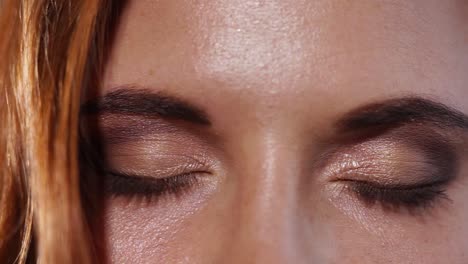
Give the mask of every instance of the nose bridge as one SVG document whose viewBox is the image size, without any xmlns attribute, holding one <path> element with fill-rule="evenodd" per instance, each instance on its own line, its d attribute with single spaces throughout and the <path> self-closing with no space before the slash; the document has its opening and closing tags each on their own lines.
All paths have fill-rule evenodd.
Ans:
<svg viewBox="0 0 468 264">
<path fill-rule="evenodd" d="M 299 240 L 297 231 L 298 225 L 296 209 L 297 185 L 300 170 L 298 164 L 297 151 L 294 150 L 294 146 L 288 146 L 285 141 L 280 139 L 279 134 L 262 133 L 256 137 L 255 143 L 245 147 L 251 149 L 245 153 L 251 153 L 247 156 L 243 157 L 242 176 L 238 176 L 238 188 L 234 211 L 237 223 L 233 230 L 231 245 L 231 252 L 226 263 L 303 263 L 297 258 L 301 255 L 294 243 Z"/>
</svg>

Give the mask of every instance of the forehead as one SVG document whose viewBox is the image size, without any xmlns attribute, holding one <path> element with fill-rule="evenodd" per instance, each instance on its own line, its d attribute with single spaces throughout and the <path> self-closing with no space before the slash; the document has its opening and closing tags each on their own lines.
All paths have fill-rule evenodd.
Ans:
<svg viewBox="0 0 468 264">
<path fill-rule="evenodd" d="M 166 89 L 200 100 L 234 100 L 243 99 L 246 103 L 260 100 L 270 106 L 279 103 L 313 103 L 325 105 L 336 102 L 342 102 L 344 106 L 373 98 L 418 93 L 439 98 L 457 106 L 464 110 L 468 109 L 462 97 L 468 94 L 465 86 L 468 80 L 465 73 L 468 68 L 468 2 L 461 0 L 440 1 L 436 0 L 372 0 L 352 1 L 330 0 L 273 0 L 269 1 L 223 0 L 192 1 L 174 0 L 139 0 L 129 2 L 122 16 L 105 77 L 106 85 L 138 84 L 159 89 Z"/>
</svg>

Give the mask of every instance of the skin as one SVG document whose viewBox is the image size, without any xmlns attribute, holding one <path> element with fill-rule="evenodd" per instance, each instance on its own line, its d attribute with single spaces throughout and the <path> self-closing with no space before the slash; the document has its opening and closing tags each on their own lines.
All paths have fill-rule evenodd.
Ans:
<svg viewBox="0 0 468 264">
<path fill-rule="evenodd" d="M 342 151 L 319 169 L 310 165 L 328 150 L 325 141 L 333 132 L 334 123 L 344 114 L 366 104 L 410 94 L 432 98 L 468 114 L 468 77 L 468 3 L 463 0 L 380 1 L 300 0 L 245 1 L 234 0 L 185 1 L 181 0 L 137 0 L 127 4 L 120 20 L 105 73 L 103 95 L 125 85 L 133 85 L 179 98 L 205 111 L 213 124 L 208 128 L 166 122 L 175 129 L 171 132 L 155 129 L 152 134 L 124 144 L 109 144 L 110 163 L 118 168 L 144 172 L 154 177 L 164 177 L 164 170 L 178 169 L 186 163 L 203 164 L 208 172 L 197 186 L 179 196 L 147 201 L 114 196 L 106 200 L 105 233 L 109 261 L 118 263 L 468 263 L 468 205 L 462 201 L 468 198 L 466 155 L 462 156 L 457 181 L 446 189 L 451 202 L 437 202 L 430 208 L 414 214 L 386 210 L 379 206 L 367 206 L 350 194 L 338 190 L 332 181 L 340 172 L 336 170 L 345 154 L 357 159 L 370 160 L 372 174 L 384 165 L 383 176 L 391 178 L 393 171 L 409 180 L 414 168 L 397 162 L 385 166 L 386 152 L 397 160 L 424 161 L 423 155 L 388 139 L 369 141 Z M 107 119 L 101 123 L 104 134 L 116 119 Z M 129 124 L 128 119 L 121 118 L 116 123 Z M 133 126 L 142 126 L 142 120 Z"/>
</svg>

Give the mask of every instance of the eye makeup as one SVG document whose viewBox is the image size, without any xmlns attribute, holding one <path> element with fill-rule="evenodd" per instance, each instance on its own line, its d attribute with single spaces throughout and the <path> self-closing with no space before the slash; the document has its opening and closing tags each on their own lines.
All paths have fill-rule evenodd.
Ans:
<svg viewBox="0 0 468 264">
<path fill-rule="evenodd" d="M 123 173 L 110 171 L 105 174 L 105 193 L 109 196 L 122 197 L 130 199 L 142 199 L 146 202 L 154 202 L 160 198 L 163 197 L 173 196 L 177 198 L 186 193 L 189 192 L 200 183 L 200 177 L 203 177 L 204 172 L 192 172 L 160 178 L 144 177 L 137 175 L 130 175 Z"/>
<path fill-rule="evenodd" d="M 458 162 L 457 149 L 452 140 L 447 140 L 450 136 L 441 132 L 444 128 L 440 125 L 422 124 L 426 122 L 435 122 L 433 118 L 421 118 L 419 111 L 401 111 L 401 104 L 391 108 L 365 109 L 363 118 L 361 113 L 351 115 L 361 117 L 348 119 L 339 126 L 341 134 L 346 136 L 335 141 L 336 148 L 323 160 L 318 174 L 360 200 L 365 206 L 381 205 L 392 210 L 427 208 L 440 198 L 450 200 L 446 189 L 455 179 L 458 173 Z M 99 116 L 98 123 L 105 160 L 104 172 L 107 193 L 116 196 L 134 197 L 139 196 L 147 198 L 177 195 L 200 186 L 216 166 L 216 160 L 220 157 L 201 138 L 207 138 L 204 130 L 191 126 L 187 130 L 187 123 L 181 124 L 181 114 L 186 112 L 172 111 L 171 120 L 162 119 L 160 115 L 167 113 L 166 108 L 155 113 L 149 107 L 139 110 L 144 115 L 135 115 L 126 108 L 122 111 L 110 111 L 106 109 L 117 105 L 105 104 L 99 109 L 108 111 Z M 441 117 L 445 116 L 443 109 L 437 108 L 434 115 Z M 454 118 L 452 123 L 460 124 L 459 118 Z M 418 100 L 418 107 L 426 109 Z M 347 128 L 352 133 L 344 133 Z M 200 122 L 206 126 L 211 123 Z M 417 117 L 423 121 L 416 122 Z M 124 102 L 126 98 L 118 98 Z"/>
<path fill-rule="evenodd" d="M 381 185 L 377 183 L 362 181 L 348 181 L 350 182 L 345 186 L 350 189 L 356 196 L 368 206 L 379 204 L 385 209 L 389 209 L 393 211 L 397 211 L 403 208 L 412 211 L 423 208 L 424 209 L 429 208 L 440 199 L 448 200 L 448 197 L 446 191 L 446 187 L 449 181 L 422 183 L 411 185 Z"/>
<path fill-rule="evenodd" d="M 186 142 L 181 148 L 180 144 L 185 140 L 181 138 L 180 141 L 168 140 L 163 137 L 158 140 L 128 142 L 124 144 L 111 144 L 105 148 L 111 153 L 107 155 L 105 164 L 106 168 L 104 174 L 106 195 L 115 197 L 139 198 L 144 198 L 144 201 L 151 202 L 163 197 L 178 197 L 189 192 L 193 189 L 200 187 L 209 182 L 212 175 L 212 171 L 215 165 L 209 158 L 200 154 L 204 149 L 191 142 Z"/>
<path fill-rule="evenodd" d="M 330 162 L 328 158 L 322 164 L 327 164 L 327 175 L 331 175 L 332 182 L 337 184 L 369 206 L 379 204 L 388 209 L 405 209 L 426 208 L 439 198 L 450 201 L 447 190 L 456 179 L 460 165 L 459 161 L 461 152 L 460 146 L 466 146 L 466 141 L 463 137 L 468 126 L 468 117 L 461 112 L 441 103 L 420 97 L 402 97 L 369 104 L 353 110 L 341 117 L 335 124 L 337 137 L 333 140 L 338 145 L 337 150 L 331 151 L 334 161 Z"/>
<path fill-rule="evenodd" d="M 437 202 L 443 200 L 450 201 L 446 190 L 456 178 L 458 173 L 458 159 L 455 146 L 441 135 L 435 132 L 416 135 L 403 128 L 388 135 L 366 141 L 340 149 L 334 152 L 326 162 L 325 174 L 333 184 L 338 184 L 341 190 L 345 190 L 347 194 L 353 195 L 367 207 L 371 207 L 380 204 L 382 208 L 396 212 L 404 210 L 411 211 L 429 208 Z"/>
<path fill-rule="evenodd" d="M 215 160 L 213 153 L 217 152 L 209 143 L 209 139 L 204 139 L 193 133 L 194 129 L 188 131 L 186 126 L 173 121 L 169 122 L 163 119 L 154 118 L 150 119 L 137 116 L 124 116 L 112 114 L 102 116 L 95 121 L 93 133 L 88 133 L 91 142 L 96 142 L 100 144 L 81 144 L 85 151 L 89 153 L 100 153 L 94 157 L 93 163 L 97 165 L 105 196 L 109 198 L 119 198 L 119 200 L 138 201 L 154 204 L 164 198 L 180 198 L 191 193 L 195 189 L 202 193 L 207 193 L 216 182 L 217 177 L 213 177 L 213 170 L 219 166 L 217 154 Z M 99 146 L 97 151 L 93 151 L 94 145 Z"/>
</svg>

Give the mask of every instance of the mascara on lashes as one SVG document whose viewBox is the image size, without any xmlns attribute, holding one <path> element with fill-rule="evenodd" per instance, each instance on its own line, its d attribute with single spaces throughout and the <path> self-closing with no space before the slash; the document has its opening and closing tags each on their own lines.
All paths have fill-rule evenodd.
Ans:
<svg viewBox="0 0 468 264">
<path fill-rule="evenodd" d="M 339 175 L 335 181 L 341 183 L 367 206 L 379 204 L 385 208 L 395 210 L 400 209 L 415 210 L 429 207 L 441 199 L 450 200 L 447 191 L 449 184 L 455 180 L 459 173 L 459 159 L 457 149 L 451 141 L 446 139 L 442 134 L 430 133 L 423 129 L 417 131 L 411 128 L 400 128 L 400 130 L 385 136 L 381 139 L 375 139 L 350 147 L 351 151 L 345 151 L 343 156 L 343 150 L 334 152 L 339 157 L 346 157 L 342 160 L 333 158 L 329 163 L 334 164 L 340 164 L 337 170 L 332 174 Z M 399 158 L 401 162 L 394 162 L 392 155 L 388 156 L 388 151 Z M 349 168 L 347 164 L 351 164 Z"/>
<path fill-rule="evenodd" d="M 199 182 L 199 176 L 196 172 L 192 172 L 168 177 L 162 178 L 156 178 L 144 177 L 115 172 L 107 172 L 105 176 L 105 194 L 118 197 L 135 198 L 143 198 L 148 201 L 152 201 L 153 199 L 169 195 L 174 195 L 178 197 L 185 192 L 190 191 L 191 188 Z"/>
</svg>

